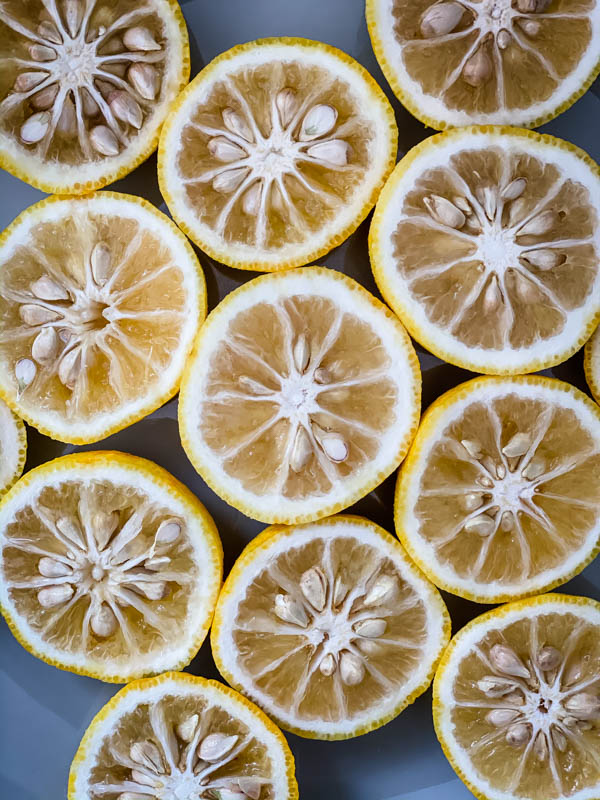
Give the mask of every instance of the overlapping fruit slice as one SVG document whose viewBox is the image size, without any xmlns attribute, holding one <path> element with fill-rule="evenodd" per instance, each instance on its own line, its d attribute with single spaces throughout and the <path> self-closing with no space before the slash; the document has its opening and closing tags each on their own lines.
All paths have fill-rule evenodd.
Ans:
<svg viewBox="0 0 600 800">
<path fill-rule="evenodd" d="M 204 277 L 191 246 L 174 224 L 146 201 L 126 195 L 104 192 L 82 198 L 50 198 L 27 209 L 5 232 L 0 240 L 0 394 L 24 419 L 54 438 L 77 443 L 96 441 L 148 414 L 176 393 L 185 360 L 198 327 L 206 313 Z"/>
<path fill-rule="evenodd" d="M 249 516 L 268 522 L 294 522 L 315 519 L 340 510 L 372 490 L 395 469 L 407 451 L 419 421 L 420 375 L 417 359 L 408 336 L 394 315 L 353 280 L 332 270 L 312 267 L 256 278 L 227 296 L 204 323 L 181 385 L 179 419 L 182 442 L 193 464 L 217 494 Z"/>
<path fill-rule="evenodd" d="M 600 541 L 600 410 L 587 396 L 567 383 L 537 376 L 526 378 L 482 378 L 460 385 L 437 400 L 428 410 L 398 480 L 396 500 L 396 531 L 414 559 L 436 585 L 478 602 L 496 602 L 539 592 L 560 585 L 582 569 L 597 554 Z"/>
<path fill-rule="evenodd" d="M 471 124 L 505 123 L 536 127 L 562 112 L 583 94 L 600 70 L 600 4 L 595 0 L 474 0 L 367 0 L 367 19 L 373 47 L 383 71 L 398 97 L 414 115 L 430 126 L 440 129 Z"/>
<path fill-rule="evenodd" d="M 584 361 L 585 373 L 588 385 L 596 401 L 600 404 L 600 329 L 598 329 L 586 344 Z"/>
<path fill-rule="evenodd" d="M 452 766 L 475 795 L 483 800 L 504 800 L 517 797 L 523 800 L 565 800 L 569 798 L 593 799 L 600 795 L 600 606 L 592 599 L 556 594 L 549 594 L 498 608 L 475 619 L 457 634 L 444 654 L 434 682 L 434 719 L 437 735 Z"/>
<path fill-rule="evenodd" d="M 135 682 L 118 692 L 95 717 L 85 734 L 71 766 L 68 800 L 160 800 L 169 798 L 203 800 L 298 800 L 292 753 L 280 731 L 259 709 L 232 690 L 216 682 L 182 673 L 167 673 L 158 677 Z"/>
<path fill-rule="evenodd" d="M 600 170 L 586 154 L 562 140 L 514 128 L 468 128 L 431 137 L 416 147 L 400 162 L 380 196 L 370 232 L 371 265 L 383 295 L 416 339 L 443 359 L 474 371 L 496 374 L 515 374 L 533 371 L 559 363 L 578 350 L 592 332 L 600 314 Z"/>
<path fill-rule="evenodd" d="M 189 78 L 189 51 L 186 25 L 176 0 L 67 0 L 4 0 L 0 20 L 0 165 L 43 191 L 65 194 L 84 194 L 126 175 L 156 149 L 160 128 L 173 101 Z"/>
<path fill-rule="evenodd" d="M 310 738 L 341 739 L 365 733 L 388 722 L 428 687 L 434 668 L 448 640 L 450 621 L 443 601 L 433 586 L 416 570 L 397 541 L 378 526 L 363 518 L 340 515 L 310 525 L 269 528 L 249 544 L 231 571 L 220 596 L 211 636 L 213 654 L 218 668 L 227 681 L 254 700 L 286 729 Z"/>
<path fill-rule="evenodd" d="M 159 150 L 159 176 L 162 193 L 174 218 L 188 235 L 212 257 L 237 268 L 271 271 L 310 263 L 347 238 L 368 213 L 395 161 L 397 134 L 392 108 L 378 85 L 360 65 L 345 54 L 325 44 L 301 39 L 265 39 L 238 46 L 219 56 L 201 72 L 182 95 L 164 127 Z"/>
<path fill-rule="evenodd" d="M 4 402 L 0 401 L 0 497 L 11 487 L 21 474 L 25 464 L 27 448 L 27 440 L 25 427 L 22 422 L 8 407 Z"/>
<path fill-rule="evenodd" d="M 56 666 L 118 683 L 186 665 L 198 650 L 208 630 L 221 581 L 222 549 L 214 523 L 198 499 L 163 469 L 143 459 L 121 453 L 97 452 L 69 455 L 32 470 L 7 494 L 0 513 L 0 605 L 11 629 L 22 644 L 35 655 Z"/>
</svg>

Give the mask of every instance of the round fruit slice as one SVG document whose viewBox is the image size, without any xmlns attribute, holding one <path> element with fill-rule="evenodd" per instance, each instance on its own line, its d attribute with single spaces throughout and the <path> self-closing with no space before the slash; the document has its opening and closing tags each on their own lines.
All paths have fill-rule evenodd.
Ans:
<svg viewBox="0 0 600 800">
<path fill-rule="evenodd" d="M 217 682 L 181 673 L 170 672 L 155 678 L 138 681 L 120 690 L 95 717 L 84 735 L 70 769 L 68 800 L 103 800 L 110 797 L 119 800 L 189 799 L 200 800 L 298 800 L 298 791 L 294 773 L 294 758 L 282 734 L 261 711 L 236 692 Z"/>
<path fill-rule="evenodd" d="M 584 364 L 586 379 L 589 387 L 596 401 L 600 404 L 600 329 L 597 329 L 585 346 Z"/>
<path fill-rule="evenodd" d="M 385 75 L 397 96 L 413 115 L 429 126 L 440 129 L 471 124 L 507 123 L 536 127 L 563 112 L 584 93 L 600 70 L 600 4 L 595 0 L 572 2 L 545 0 L 492 0 L 486 3 L 467 0 L 427 0 L 417 3 L 406 0 L 367 0 L 367 20 L 374 51 Z"/>
<path fill-rule="evenodd" d="M 310 263 L 346 239 L 370 211 L 396 159 L 397 133 L 393 111 L 385 95 L 364 68 L 347 55 L 327 45 L 307 40 L 280 38 L 250 42 L 223 53 L 203 70 L 181 96 L 163 128 L 159 150 L 159 181 L 171 213 L 182 229 L 209 255 L 222 262 L 241 269 L 272 271 Z"/>
<path fill-rule="evenodd" d="M 457 634 L 444 654 L 435 678 L 433 706 L 436 732 L 448 759 L 459 776 L 479 800 L 595 800 L 600 794 L 600 605 L 588 598 L 549 594 L 501 607 L 475 618 Z"/>
<path fill-rule="evenodd" d="M 22 421 L 0 399 L 0 497 L 4 494 L 15 482 L 21 475 L 25 464 L 27 448 L 27 440 L 25 427 Z"/>
<path fill-rule="evenodd" d="M 126 195 L 104 192 L 82 198 L 49 198 L 23 212 L 0 238 L 0 394 L 26 421 L 53 438 L 75 443 L 93 442 L 123 428 L 159 407 L 177 392 L 184 363 L 190 351 L 195 334 L 206 313 L 206 294 L 203 274 L 191 246 L 174 224 L 146 201 Z"/>
<path fill-rule="evenodd" d="M 0 512 L 0 606 L 13 633 L 27 650 L 48 663 L 74 672 L 121 683 L 137 677 L 187 665 L 196 653 L 208 632 L 220 585 L 222 572 L 222 548 L 213 520 L 197 498 L 163 469 L 146 460 L 117 452 L 92 452 L 64 456 L 28 472 L 5 497 Z"/>
<path fill-rule="evenodd" d="M 568 384 L 552 379 L 533 376 L 509 379 L 481 378 L 462 384 L 439 398 L 426 412 L 412 448 L 401 471 L 397 485 L 395 516 L 397 534 L 415 561 L 436 585 L 473 601 L 494 603 L 534 594 L 560 585 L 583 569 L 598 552 L 600 541 L 600 409 L 586 395 Z"/>
<path fill-rule="evenodd" d="M 600 317 L 600 168 L 582 151 L 561 139 L 513 128 L 469 128 L 433 136 L 417 146 L 401 161 L 382 192 L 369 234 L 372 269 L 382 294 L 417 340 L 442 359 L 474 371 L 496 374 L 515 374 L 537 370 L 562 362 L 583 345 Z"/>
<path fill-rule="evenodd" d="M 267 528 L 246 547 L 227 579 L 219 599 L 211 635 L 214 660 L 225 679 L 257 703 L 284 728 L 307 738 L 342 739 L 360 735 L 387 723 L 426 690 L 450 635 L 450 619 L 440 595 L 412 564 L 398 541 L 378 526 L 360 517 L 342 515 L 304 526 Z"/>
<path fill-rule="evenodd" d="M 0 165 L 20 178 L 48 193 L 83 194 L 121 178 L 147 158 L 157 146 L 160 128 L 172 103 L 189 78 L 189 47 L 185 22 L 176 0 L 148 0 L 142 4 L 132 0 L 19 0 L 4 0 L 0 24 Z"/>
<path fill-rule="evenodd" d="M 420 373 L 417 358 L 404 328 L 390 311 L 354 281 L 333 270 L 313 267 L 253 279 L 226 297 L 203 325 L 182 382 L 179 404 L 179 424 L 183 446 L 202 477 L 219 495 L 248 516 L 267 522 L 307 522 L 343 509 L 373 489 L 397 467 L 407 451 L 418 426 L 420 398 Z"/>
</svg>

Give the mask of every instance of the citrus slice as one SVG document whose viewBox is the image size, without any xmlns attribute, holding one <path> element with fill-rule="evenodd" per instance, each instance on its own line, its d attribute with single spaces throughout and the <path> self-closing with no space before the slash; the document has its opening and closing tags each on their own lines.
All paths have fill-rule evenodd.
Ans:
<svg viewBox="0 0 600 800">
<path fill-rule="evenodd" d="M 210 639 L 217 668 L 228 682 L 256 702 L 284 728 L 307 738 L 342 739 L 364 734 L 390 721 L 427 689 L 450 634 L 450 620 L 441 596 L 412 564 L 398 541 L 372 522 L 360 517 L 340 515 L 315 523 L 292 527 L 273 526 L 265 530 L 246 547 L 226 580 L 218 603 Z"/>
<path fill-rule="evenodd" d="M 588 385 L 596 401 L 600 404 L 600 329 L 597 329 L 585 346 L 584 363 L 585 374 Z"/>
<path fill-rule="evenodd" d="M 538 593 L 562 584 L 583 569 L 598 552 L 600 541 L 600 409 L 587 396 L 567 383 L 538 376 L 514 378 L 479 378 L 456 387 L 435 401 L 425 414 L 415 442 L 403 466 L 397 485 L 395 516 L 397 534 L 415 561 L 437 586 L 472 600 L 494 603 Z"/>
<path fill-rule="evenodd" d="M 159 178 L 162 193 L 178 225 L 211 257 L 236 268 L 272 271 L 305 264 L 322 256 L 349 236 L 369 212 L 396 160 L 397 132 L 393 111 L 385 95 L 364 68 L 344 53 L 325 44 L 302 39 L 279 38 L 254 41 L 226 51 L 207 66 L 182 94 L 164 126 L 159 149 Z"/>
<path fill-rule="evenodd" d="M 203 274 L 189 242 L 170 220 L 141 198 L 109 192 L 103 192 L 83 198 L 49 198 L 25 210 L 0 237 L 0 394 L 26 421 L 53 438 L 76 443 L 94 442 L 129 425 L 157 408 L 177 392 L 182 370 L 198 328 L 206 314 L 206 295 Z"/>
<path fill-rule="evenodd" d="M 0 497 L 4 494 L 15 482 L 21 475 L 25 464 L 27 448 L 27 439 L 25 427 L 22 421 L 0 399 Z"/>
<path fill-rule="evenodd" d="M 197 652 L 208 631 L 220 586 L 222 570 L 222 548 L 213 520 L 197 498 L 165 470 L 146 460 L 126 454 L 101 451 L 64 456 L 28 472 L 7 494 L 0 510 L 0 606 L 14 635 L 27 650 L 45 661 L 63 669 L 121 683 L 137 677 L 185 666 Z"/>
<path fill-rule="evenodd" d="M 427 0 L 417 3 L 406 0 L 367 0 L 367 21 L 373 47 L 381 68 L 397 96 L 410 112 L 427 125 L 438 129 L 476 124 L 510 123 L 527 127 L 537 127 L 566 110 L 587 90 L 600 70 L 600 4 L 595 0 L 576 2 L 554 0 L 488 0 L 481 2 L 470 0 Z"/>
<path fill-rule="evenodd" d="M 217 682 L 186 674 L 173 672 L 132 683 L 120 690 L 98 713 L 86 731 L 71 766 L 68 796 L 69 800 L 102 800 L 109 797 L 121 800 L 151 800 L 155 798 L 194 798 L 198 800 L 298 800 L 298 791 L 294 773 L 294 758 L 282 734 L 261 711 L 236 692 Z"/>
<path fill-rule="evenodd" d="M 591 599 L 558 594 L 548 594 L 497 608 L 474 619 L 455 636 L 443 656 L 435 678 L 433 704 L 436 733 L 451 764 L 459 776 L 479 800 L 595 800 L 600 793 L 600 604 Z"/>
<path fill-rule="evenodd" d="M 192 463 L 217 494 L 248 516 L 262 521 L 287 523 L 313 520 L 343 509 L 373 489 L 396 468 L 407 451 L 418 426 L 420 398 L 420 370 L 407 333 L 392 313 L 356 282 L 333 270 L 314 267 L 258 277 L 228 295 L 206 319 L 183 377 L 179 402 L 179 424 L 182 443 Z"/>
<path fill-rule="evenodd" d="M 132 0 L 47 0 L 24 3 L 20 0 L 5 0 L 0 21 L 0 166 L 43 191 L 64 194 L 84 194 L 123 177 L 149 156 L 157 146 L 161 126 L 172 103 L 189 78 L 190 65 L 187 29 L 176 0 L 148 0 L 142 4 Z"/>
<path fill-rule="evenodd" d="M 419 144 L 400 162 L 380 196 L 370 231 L 370 252 L 373 271 L 382 294 L 417 340 L 442 359 L 474 371 L 496 374 L 515 374 L 534 371 L 562 362 L 583 345 L 600 317 L 600 169 L 583 151 L 560 139 L 519 129 L 499 128 L 468 128 L 436 135 Z"/>
</svg>

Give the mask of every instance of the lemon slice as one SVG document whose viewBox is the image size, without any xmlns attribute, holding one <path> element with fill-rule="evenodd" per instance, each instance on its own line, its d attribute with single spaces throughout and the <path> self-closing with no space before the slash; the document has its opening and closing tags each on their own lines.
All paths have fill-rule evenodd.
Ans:
<svg viewBox="0 0 600 800">
<path fill-rule="evenodd" d="M 22 473 L 25 464 L 27 448 L 27 439 L 25 427 L 22 421 L 0 400 L 0 497 L 12 486 Z"/>
<path fill-rule="evenodd" d="M 369 212 L 396 160 L 397 132 L 393 111 L 385 95 L 364 68 L 344 53 L 324 44 L 302 39 L 263 39 L 235 47 L 219 56 L 200 73 L 180 97 L 163 130 L 159 151 L 159 178 L 162 193 L 178 225 L 211 257 L 236 268 L 271 271 L 307 264 L 323 255 L 350 235 Z"/>
<path fill-rule="evenodd" d="M 154 798 L 197 798 L 201 800 L 298 800 L 298 791 L 294 773 L 294 758 L 282 734 L 261 711 L 236 692 L 217 682 L 181 673 L 170 672 L 158 677 L 134 682 L 120 690 L 98 713 L 85 733 L 71 766 L 68 796 L 69 800 L 115 798 L 122 800 L 150 800 Z"/>
<path fill-rule="evenodd" d="M 147 460 L 116 452 L 93 452 L 64 456 L 30 471 L 7 493 L 0 511 L 0 606 L 14 635 L 27 650 L 50 664 L 78 673 L 121 683 L 137 677 L 185 666 L 197 652 L 208 631 L 221 582 L 222 548 L 213 520 L 197 498 L 167 472 Z"/>
<path fill-rule="evenodd" d="M 450 633 L 450 619 L 440 595 L 412 564 L 395 538 L 362 517 L 340 515 L 315 523 L 292 527 L 273 526 L 264 531 L 248 545 L 232 569 L 220 595 L 211 635 L 212 650 L 218 669 L 228 682 L 253 700 L 284 728 L 308 738 L 343 739 L 366 733 L 390 721 L 427 689 Z"/>
<path fill-rule="evenodd" d="M 600 70 L 600 4 L 595 0 L 568 3 L 561 0 L 488 0 L 482 2 L 447 0 L 415 3 L 408 0 L 367 0 L 367 21 L 374 50 L 382 70 L 399 99 L 421 122 L 438 129 L 468 125 L 507 123 L 535 128 L 566 110 L 587 90 Z"/>
<path fill-rule="evenodd" d="M 43 191 L 64 194 L 84 194 L 123 177 L 149 156 L 157 146 L 160 128 L 171 105 L 189 78 L 190 65 L 187 30 L 179 5 L 175 0 L 118 0 L 46 0 L 34 3 L 6 0 L 2 5 L 0 63 L 0 166 Z"/>
<path fill-rule="evenodd" d="M 587 383 L 596 401 L 600 404 L 600 329 L 597 329 L 585 346 L 584 366 Z"/>
<path fill-rule="evenodd" d="M 0 394 L 21 417 L 51 437 L 74 443 L 94 442 L 129 425 L 157 408 L 176 393 L 184 363 L 191 349 L 194 336 L 206 313 L 206 294 L 203 274 L 190 244 L 170 220 L 141 198 L 103 191 L 85 198 L 49 198 L 23 212 L 0 238 Z"/>
<path fill-rule="evenodd" d="M 435 728 L 445 753 L 456 772 L 478 799 L 485 800 L 567 800 L 592 800 L 600 795 L 600 604 L 591 599 L 558 594 L 549 594 L 503 606 L 478 617 L 459 631 L 444 654 L 435 678 L 433 703 Z"/>
<path fill-rule="evenodd" d="M 587 396 L 567 383 L 538 376 L 515 378 L 479 378 L 461 385 L 443 395 L 428 409 L 397 482 L 395 517 L 398 535 L 414 560 L 437 586 L 472 600 L 493 603 L 533 594 L 558 586 L 583 569 L 600 549 L 600 409 Z"/>
<path fill-rule="evenodd" d="M 222 498 L 252 518 L 268 522 L 305 522 L 337 512 L 368 493 L 396 468 L 407 451 L 418 424 L 420 396 L 420 373 L 417 358 L 404 328 L 388 310 L 357 283 L 334 270 L 313 267 L 255 278 L 227 296 L 208 318 L 199 335 L 182 382 L 179 404 L 180 435 L 187 454 L 204 479 Z"/>
<path fill-rule="evenodd" d="M 382 294 L 418 341 L 442 359 L 474 371 L 495 374 L 515 374 L 534 371 L 562 362 L 583 345 L 600 317 L 600 169 L 583 151 L 560 139 L 523 130 L 500 128 L 469 128 L 433 136 L 415 147 L 399 164 L 380 196 L 369 235 L 372 269 Z"/>
</svg>

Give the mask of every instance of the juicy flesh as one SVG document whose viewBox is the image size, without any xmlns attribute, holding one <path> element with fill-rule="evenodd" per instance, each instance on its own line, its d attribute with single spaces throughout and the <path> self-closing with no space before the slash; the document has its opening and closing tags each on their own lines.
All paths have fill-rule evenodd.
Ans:
<svg viewBox="0 0 600 800">
<path fill-rule="evenodd" d="M 532 580 L 542 573 L 560 567 L 568 557 L 583 547 L 600 524 L 600 447 L 592 431 L 583 426 L 576 413 L 544 399 L 529 399 L 510 394 L 470 403 L 462 414 L 437 437 L 420 480 L 420 496 L 415 507 L 420 536 L 433 546 L 438 561 L 464 580 L 472 580 L 482 585 L 495 581 L 515 585 Z M 519 434 L 525 437 L 521 456 L 507 456 L 502 450 Z M 461 442 L 474 443 L 480 452 L 473 457 Z"/>
<path fill-rule="evenodd" d="M 430 323 L 467 346 L 491 350 L 514 349 L 537 346 L 564 330 L 570 312 L 587 302 L 597 279 L 600 257 L 594 238 L 600 223 L 587 189 L 553 164 L 526 153 L 492 146 L 485 149 L 467 149 L 451 156 L 446 164 L 425 170 L 403 200 L 402 217 L 393 234 L 395 264 L 414 301 L 421 305 Z M 433 196 L 451 202 L 456 213 L 466 200 L 466 213 L 448 225 L 427 210 Z M 520 178 L 522 191 L 514 200 L 502 199 L 503 191 Z M 525 232 L 533 221 L 540 233 Z"/>
<path fill-rule="evenodd" d="M 255 494 L 279 493 L 289 499 L 326 494 L 339 482 L 370 462 L 378 453 L 380 440 L 395 423 L 398 387 L 390 371 L 390 354 L 371 327 L 323 296 L 296 295 L 272 303 L 262 302 L 239 314 L 230 323 L 228 331 L 212 357 L 200 418 L 201 433 L 208 447 L 222 460 L 225 470 Z M 330 450 L 325 439 L 328 435 L 343 443 L 339 454 Z M 297 438 L 306 442 L 305 456 L 298 461 Z M 306 365 L 298 352 L 299 341 L 307 344 Z"/>
</svg>

